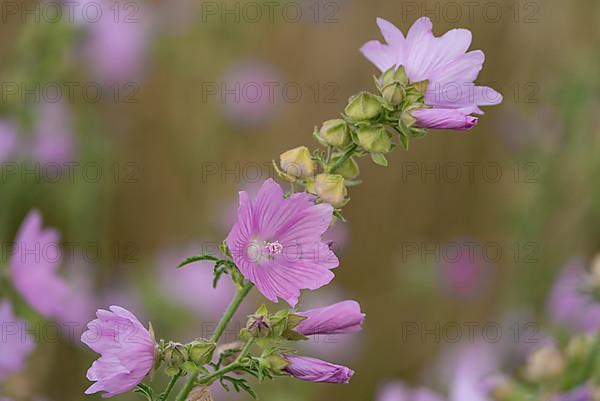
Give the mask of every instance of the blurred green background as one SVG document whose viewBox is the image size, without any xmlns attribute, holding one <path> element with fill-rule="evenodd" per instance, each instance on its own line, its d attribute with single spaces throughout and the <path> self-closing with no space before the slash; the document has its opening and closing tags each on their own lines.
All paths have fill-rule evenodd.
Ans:
<svg viewBox="0 0 600 401">
<path fill-rule="evenodd" d="M 419 15 L 431 17 L 436 36 L 458 26 L 473 31 L 472 49 L 483 49 L 487 60 L 477 82 L 495 87 L 505 96 L 502 105 L 487 108 L 477 127 L 468 132 L 431 131 L 423 140 L 414 140 L 408 152 L 398 149 L 389 156 L 390 168 L 382 168 L 361 159 L 362 185 L 351 190 L 351 201 L 344 213 L 349 222 L 337 230 L 341 263 L 333 287 L 302 295 L 301 305 L 319 305 L 321 300 L 358 299 L 367 315 L 365 330 L 346 344 L 321 344 L 310 351 L 315 357 L 335 349 L 329 360 L 353 366 L 357 373 L 348 386 L 317 385 L 282 379 L 257 388 L 262 400 L 282 401 L 343 399 L 360 401 L 374 399 L 377 386 L 389 378 L 418 382 L 449 342 L 403 335 L 407 323 L 493 322 L 514 311 L 526 310 L 530 320 L 544 326 L 546 299 L 557 272 L 571 256 L 591 256 L 600 248 L 600 193 L 595 182 L 600 169 L 596 150 L 600 140 L 600 2 L 587 0 L 483 1 L 471 9 L 462 2 L 357 0 L 274 2 L 210 2 L 175 0 L 146 2 L 102 3 L 104 15 L 96 24 L 79 18 L 85 3 L 74 7 L 75 18 L 44 16 L 44 3 L 3 1 L 0 30 L 1 128 L 16 131 L 18 144 L 3 162 L 0 196 L 0 241 L 11 241 L 28 210 L 39 208 L 47 225 L 59 229 L 64 242 L 76 243 L 73 261 L 64 264 L 64 276 L 79 278 L 74 286 L 92 295 L 90 310 L 121 301 L 145 321 L 152 320 L 159 338 L 193 339 L 204 321 L 216 321 L 208 311 L 199 313 L 164 290 L 176 288 L 175 265 L 185 257 L 222 242 L 232 224 L 238 190 L 251 189 L 273 173 L 268 163 L 290 147 L 316 144 L 310 135 L 315 125 L 339 115 L 352 93 L 373 89 L 372 76 L 378 72 L 357 50 L 366 40 L 381 39 L 374 18 L 382 16 L 406 31 Z M 95 355 L 64 338 L 59 342 L 40 341 L 26 371 L 8 378 L 3 389 L 15 399 L 81 400 L 97 398 L 84 396 L 86 370 Z M 473 241 L 478 262 L 466 279 L 445 279 L 444 248 Z M 56 179 L 46 164 L 76 162 L 73 177 Z M 188 284 L 182 292 L 207 299 L 205 309 L 213 303 L 207 286 Z M 101 249 L 102 256 L 85 258 L 85 244 Z M 55 85 L 64 92 L 61 102 L 48 101 Z M 44 126 L 55 149 L 44 152 Z M 43 89 L 40 100 L 22 87 Z M 66 99 L 68 82 L 75 84 L 73 99 Z M 23 177 L 23 161 L 33 170 L 39 169 Z M 42 14 L 21 14 L 25 6 Z M 90 93 L 100 88 L 101 98 Z"/>
</svg>

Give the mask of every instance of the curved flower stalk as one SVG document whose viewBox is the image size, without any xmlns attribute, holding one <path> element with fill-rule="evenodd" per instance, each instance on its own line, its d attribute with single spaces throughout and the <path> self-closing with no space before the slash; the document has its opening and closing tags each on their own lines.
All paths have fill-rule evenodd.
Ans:
<svg viewBox="0 0 600 401">
<path fill-rule="evenodd" d="M 427 128 L 468 129 L 477 121 L 469 114 L 482 112 L 478 106 L 499 103 L 501 98 L 489 102 L 481 98 L 486 91 L 475 86 L 475 98 L 461 97 L 456 104 L 432 100 L 429 93 L 437 83 L 446 83 L 458 77 L 469 83 L 473 82 L 483 63 L 482 52 L 465 53 L 470 43 L 470 32 L 462 30 L 435 39 L 431 32 L 431 22 L 426 19 L 417 21 L 405 39 L 401 32 L 382 20 L 378 20 L 389 45 L 368 43 L 362 50 L 384 73 L 374 81 L 378 94 L 363 92 L 351 97 L 340 118 L 327 121 L 314 131 L 314 136 L 323 148 L 311 152 L 307 147 L 301 146 L 281 153 L 279 165 L 274 163 L 278 176 L 290 184 L 287 192 L 272 179 L 266 180 L 253 200 L 245 191 L 241 191 L 237 220 L 220 249 L 221 255 L 204 254 L 188 258 L 179 267 L 202 261 L 213 265 L 214 287 L 228 274 L 238 289 L 210 338 L 199 338 L 186 344 L 160 339 L 155 357 L 150 355 L 155 343 L 135 318 L 121 311 L 112 311 L 140 328 L 142 345 L 125 362 L 118 353 L 128 354 L 135 349 L 122 344 L 97 348 L 102 355 L 89 377 L 98 382 L 88 390 L 104 390 L 111 396 L 133 387 L 150 401 L 167 401 L 181 377 L 188 377 L 174 400 L 187 401 L 191 393 L 206 394 L 210 385 L 218 382 L 227 390 L 245 391 L 255 398 L 255 393 L 246 380 L 250 376 L 262 380 L 285 376 L 314 382 L 347 383 L 355 372 L 351 369 L 312 357 L 294 355 L 293 345 L 313 335 L 354 333 L 362 328 L 364 316 L 357 301 L 345 301 L 327 307 L 301 312 L 286 308 L 272 313 L 263 305 L 248 318 L 247 324 L 239 333 L 240 343 L 218 344 L 225 329 L 248 294 L 255 286 L 264 297 L 276 303 L 280 297 L 292 307 L 297 305 L 301 290 L 315 290 L 330 283 L 334 277 L 331 270 L 339 266 L 338 259 L 323 236 L 336 220 L 343 220 L 342 209 L 349 201 L 348 187 L 358 184 L 359 169 L 356 159 L 367 155 L 379 166 L 388 166 L 386 155 L 399 144 L 408 149 L 410 138 L 425 136 Z M 166 374 L 173 377 L 164 392 L 157 396 L 151 388 L 141 382 L 154 365 L 164 364 Z M 107 322 L 115 317 L 101 312 Z M 110 381 L 112 377 L 120 377 L 117 385 Z"/>
</svg>

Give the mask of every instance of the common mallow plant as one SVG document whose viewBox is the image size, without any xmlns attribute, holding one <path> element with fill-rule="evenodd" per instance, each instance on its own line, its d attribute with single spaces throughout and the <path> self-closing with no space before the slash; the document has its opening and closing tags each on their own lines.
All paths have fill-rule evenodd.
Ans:
<svg viewBox="0 0 600 401">
<path fill-rule="evenodd" d="M 349 300 L 307 311 L 295 310 L 302 290 L 315 290 L 329 284 L 334 278 L 333 270 L 339 266 L 339 260 L 324 236 L 337 220 L 344 220 L 342 209 L 349 202 L 348 188 L 359 183 L 358 159 L 368 155 L 379 166 L 388 166 L 386 155 L 399 144 L 407 150 L 410 138 L 424 137 L 428 128 L 465 130 L 474 126 L 478 119 L 471 114 L 483 114 L 479 106 L 501 103 L 501 96 L 489 88 L 477 87 L 473 83 L 483 65 L 483 53 L 479 51 L 467 52 L 472 37 L 468 30 L 453 30 L 439 38 L 433 37 L 431 20 L 425 18 L 417 20 L 406 37 L 389 22 L 381 19 L 377 21 L 387 43 L 369 42 L 362 47 L 362 53 L 382 71 L 375 79 L 376 93 L 362 92 L 351 97 L 340 116 L 325 122 L 313 132 L 321 148 L 312 151 L 302 146 L 283 152 L 275 165 L 278 176 L 286 183 L 285 187 L 271 179 L 265 181 L 256 195 L 252 197 L 245 191 L 240 192 L 237 219 L 220 248 L 220 255 L 204 254 L 191 257 L 181 263 L 180 268 L 206 268 L 207 262 L 214 266 L 213 287 L 227 276 L 238 289 L 210 338 L 198 338 L 188 343 L 155 339 L 151 329 L 142 324 L 131 312 L 116 306 L 98 312 L 98 318 L 90 323 L 82 341 L 101 356 L 88 371 L 88 378 L 96 382 L 86 392 L 103 391 L 107 397 L 134 390 L 152 401 L 168 401 L 181 379 L 186 379 L 175 399 L 183 401 L 198 393 L 206 394 L 210 385 L 218 383 L 228 390 L 242 391 L 257 396 L 247 380 L 252 376 L 259 382 L 280 377 L 290 377 L 311 382 L 348 383 L 354 372 L 351 368 L 319 359 L 317 355 L 297 355 L 293 344 L 321 334 L 351 334 L 361 330 L 365 316 L 357 302 Z M 288 305 L 277 311 L 268 310 L 264 305 L 248 317 L 246 325 L 239 333 L 239 343 L 219 344 L 225 329 L 253 287 L 257 289 L 265 298 L 276 303 L 281 299 Z M 161 367 L 171 379 L 167 387 L 159 393 L 141 380 Z M 456 84 L 466 92 L 448 94 L 446 87 L 456 88 L 449 84 Z M 202 260 L 202 266 L 189 266 Z"/>
</svg>

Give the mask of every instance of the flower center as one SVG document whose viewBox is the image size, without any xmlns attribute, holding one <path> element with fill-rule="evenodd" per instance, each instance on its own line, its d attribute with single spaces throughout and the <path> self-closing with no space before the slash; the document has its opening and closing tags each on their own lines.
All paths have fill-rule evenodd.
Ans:
<svg viewBox="0 0 600 401">
<path fill-rule="evenodd" d="M 283 250 L 283 245 L 278 241 L 271 242 L 267 241 L 264 241 L 264 247 L 270 257 L 281 254 Z"/>
</svg>

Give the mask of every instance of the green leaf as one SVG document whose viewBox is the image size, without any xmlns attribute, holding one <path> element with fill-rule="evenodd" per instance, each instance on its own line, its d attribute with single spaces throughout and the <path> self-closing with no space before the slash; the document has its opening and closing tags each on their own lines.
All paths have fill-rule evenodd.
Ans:
<svg viewBox="0 0 600 401">
<path fill-rule="evenodd" d="M 134 392 L 142 395 L 149 401 L 154 401 L 153 394 L 153 389 L 150 387 L 142 383 L 139 383 L 134 391 Z"/>
<path fill-rule="evenodd" d="M 409 137 L 405 135 L 402 133 L 399 134 L 399 135 L 401 143 L 405 150 L 408 150 L 409 146 Z"/>
<path fill-rule="evenodd" d="M 189 264 L 200 261 L 207 261 L 205 260 L 214 261 L 219 261 L 220 259 L 211 255 L 205 254 L 201 255 L 199 255 L 190 257 L 177 266 L 177 268 L 180 268 Z"/>
<path fill-rule="evenodd" d="M 375 164 L 379 165 L 380 166 L 386 167 L 388 166 L 388 162 L 386 158 L 383 154 L 379 153 L 371 153 L 371 158 Z"/>
</svg>

